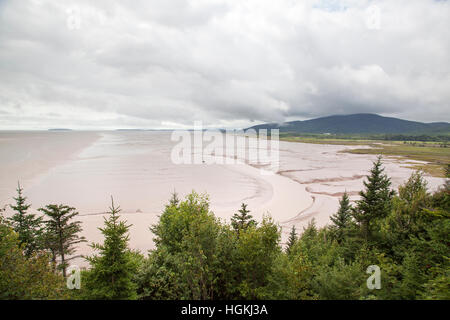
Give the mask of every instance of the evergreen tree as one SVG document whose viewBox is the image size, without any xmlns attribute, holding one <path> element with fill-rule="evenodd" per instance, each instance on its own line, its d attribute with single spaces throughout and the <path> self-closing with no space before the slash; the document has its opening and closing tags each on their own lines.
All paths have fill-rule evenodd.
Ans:
<svg viewBox="0 0 450 320">
<path fill-rule="evenodd" d="M 110 208 L 109 217 L 105 219 L 104 223 L 105 227 L 99 229 L 105 237 L 103 244 L 92 243 L 91 248 L 99 251 L 99 255 L 85 258 L 90 262 L 91 269 L 87 274 L 85 284 L 88 291 L 88 297 L 95 299 L 132 299 L 136 298 L 136 289 L 132 279 L 137 270 L 137 265 L 132 252 L 128 247 L 129 235 L 129 229 L 131 225 L 127 225 L 125 221 L 119 221 L 120 207 L 115 207 L 112 199 L 112 204 Z"/>
<path fill-rule="evenodd" d="M 170 200 L 169 201 L 169 206 L 178 206 L 180 202 L 179 197 L 178 199 L 178 195 L 176 191 L 174 191 L 171 196 Z"/>
<path fill-rule="evenodd" d="M 24 246 L 24 250 L 26 257 L 29 257 L 40 248 L 42 237 L 42 218 L 27 212 L 31 205 L 26 203 L 26 197 L 22 196 L 23 189 L 18 182 L 17 192 L 18 196 L 14 198 L 17 204 L 9 206 L 16 212 L 9 220 L 14 230 L 18 235 L 20 245 Z"/>
<path fill-rule="evenodd" d="M 68 291 L 65 287 L 65 283 L 62 276 L 54 273 L 46 255 L 33 255 L 29 257 L 25 256 L 24 248 L 20 244 L 19 236 L 11 227 L 10 223 L 1 215 L 2 210 L 0 208 L 0 300 L 11 299 L 11 300 L 24 299 L 69 299 Z"/>
<path fill-rule="evenodd" d="M 247 208 L 247 204 L 243 203 L 242 202 L 241 209 L 237 211 L 240 213 L 235 213 L 231 219 L 231 224 L 234 229 L 238 234 L 239 236 L 240 231 L 245 229 L 252 225 L 256 225 L 256 221 L 252 219 L 252 215 L 248 214 L 251 212 Z"/>
<path fill-rule="evenodd" d="M 408 204 L 412 204 L 415 200 L 423 200 L 424 197 L 428 196 L 427 189 L 428 185 L 427 181 L 423 178 L 423 172 L 417 171 L 413 173 L 404 184 L 399 186 L 398 191 L 398 198 Z"/>
<path fill-rule="evenodd" d="M 336 240 L 341 244 L 344 239 L 346 230 L 351 222 L 351 208 L 352 210 L 347 192 L 345 192 L 341 199 L 339 203 L 340 205 L 338 211 L 330 217 L 331 221 L 333 222 L 334 228 L 334 233 Z"/>
<path fill-rule="evenodd" d="M 384 173 L 384 169 L 382 166 L 381 156 L 379 156 L 376 162 L 375 161 L 368 177 L 367 175 L 367 181 L 364 181 L 365 190 L 360 192 L 361 199 L 356 202 L 356 208 L 352 211 L 353 216 L 360 226 L 363 237 L 367 242 L 371 238 L 372 232 L 371 227 L 374 222 L 387 216 L 391 209 L 391 200 L 395 193 L 394 191 L 390 189 L 391 182 L 388 176 Z"/>
<path fill-rule="evenodd" d="M 194 191 L 176 206 L 167 206 L 160 218 L 159 223 L 150 228 L 155 236 L 154 241 L 156 248 L 152 253 L 151 263 L 143 276 L 144 281 L 139 286 L 138 292 L 145 298 L 153 297 L 159 299 L 211 299 L 214 295 L 214 289 L 217 284 L 214 273 L 214 266 L 219 266 L 218 257 L 215 253 L 218 235 L 221 227 L 219 222 L 209 209 L 209 201 L 207 195 L 199 195 Z"/>
<path fill-rule="evenodd" d="M 75 252 L 74 245 L 86 241 L 84 237 L 77 236 L 82 230 L 80 221 L 70 221 L 79 214 L 75 210 L 75 208 L 64 205 L 59 205 L 51 204 L 43 208 L 38 209 L 51 219 L 45 221 L 46 227 L 46 235 L 45 237 L 48 249 L 53 252 L 55 262 L 58 255 L 61 261 L 59 267 L 62 271 L 65 278 L 66 276 L 66 269 L 68 265 L 67 262 L 75 257 L 67 258 Z"/>
<path fill-rule="evenodd" d="M 50 257 L 54 271 L 55 271 L 57 263 L 58 250 L 59 244 L 58 246 L 58 242 L 56 239 L 56 235 L 51 231 L 45 228 L 42 237 L 42 247 L 50 253 Z"/>
<path fill-rule="evenodd" d="M 295 225 L 293 225 L 288 239 L 286 251 L 289 255 L 291 250 L 291 249 L 296 242 L 298 238 L 297 235 Z"/>
<path fill-rule="evenodd" d="M 235 296 L 238 299 L 252 300 L 261 299 L 271 299 L 275 294 L 271 289 L 276 287 L 272 281 L 276 276 L 274 273 L 278 256 L 283 253 L 279 244 L 280 236 L 279 229 L 271 217 L 266 216 L 258 227 L 252 226 L 242 230 L 236 245 L 236 252 L 235 262 L 239 272 L 237 276 L 238 281 L 237 286 L 238 291 Z"/>
<path fill-rule="evenodd" d="M 307 223 L 309 224 L 305 227 L 303 227 L 303 232 L 301 236 L 302 239 L 315 239 L 318 234 L 317 226 L 316 225 L 315 218 L 313 218 Z"/>
</svg>

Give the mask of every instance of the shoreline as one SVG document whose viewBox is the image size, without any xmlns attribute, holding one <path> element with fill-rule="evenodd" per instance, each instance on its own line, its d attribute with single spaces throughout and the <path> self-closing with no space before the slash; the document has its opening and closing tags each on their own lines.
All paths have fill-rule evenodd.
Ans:
<svg viewBox="0 0 450 320">
<path fill-rule="evenodd" d="M 96 228 L 101 227 L 112 194 L 116 203 L 122 206 L 122 219 L 133 225 L 130 230 L 130 247 L 144 253 L 154 246 L 149 227 L 157 222 L 174 188 L 181 199 L 194 189 L 199 193 L 208 192 L 210 199 L 210 209 L 218 218 L 228 221 L 239 208 L 242 202 L 247 203 L 255 220 L 261 221 L 263 215 L 269 213 L 282 229 L 282 244 L 286 240 L 293 224 L 299 234 L 313 217 L 318 227 L 325 226 L 337 207 L 340 195 L 345 188 L 354 201 L 375 156 L 344 153 L 339 151 L 359 146 L 321 145 L 280 141 L 280 167 L 277 173 L 261 176 L 260 167 L 245 163 L 230 165 L 175 165 L 170 163 L 170 145 L 167 134 L 104 132 L 81 140 L 70 153 L 64 152 L 65 157 L 57 157 L 57 164 L 48 167 L 25 186 L 25 195 L 29 197 L 33 210 L 48 203 L 64 203 L 76 207 L 79 212 L 78 220 L 83 222 L 83 234 L 89 241 L 80 246 L 76 254 L 89 255 L 93 253 L 89 243 L 102 241 L 101 232 Z M 412 170 L 386 159 L 387 173 L 393 177 L 393 188 L 403 182 Z M 81 257 L 75 262 L 82 266 L 86 265 Z M 52 132 L 53 136 L 70 133 Z M 74 148 L 71 144 L 65 143 L 66 148 Z M 8 192 L 14 196 L 15 187 Z"/>
<path fill-rule="evenodd" d="M 281 137 L 280 141 L 296 143 L 301 143 L 325 145 L 332 145 L 349 147 L 358 147 L 340 151 L 347 153 L 367 155 L 382 154 L 386 157 L 398 160 L 400 164 L 409 164 L 415 162 L 411 167 L 417 170 L 421 170 L 432 177 L 439 178 L 445 178 L 444 167 L 450 156 L 450 149 L 447 147 L 440 147 L 440 144 L 444 144 L 448 142 L 436 141 L 429 142 L 417 141 L 411 143 L 407 141 L 385 140 L 361 139 L 344 139 L 300 137 Z"/>
</svg>

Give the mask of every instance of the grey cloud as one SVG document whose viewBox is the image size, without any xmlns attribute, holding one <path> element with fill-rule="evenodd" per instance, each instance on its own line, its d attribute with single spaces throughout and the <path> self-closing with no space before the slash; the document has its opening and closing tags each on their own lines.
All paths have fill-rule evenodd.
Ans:
<svg viewBox="0 0 450 320">
<path fill-rule="evenodd" d="M 129 4 L 106 1 L 1 1 L 0 9 L 0 128 L 46 128 L 61 124 L 75 128 L 164 127 L 166 123 L 188 125 L 199 119 L 212 126 L 246 126 L 256 122 L 271 121 L 360 112 L 371 112 L 423 121 L 449 121 L 448 106 L 450 99 L 450 62 L 447 57 L 450 47 L 450 3 L 420 0 L 378 1 L 284 1 L 256 0 L 244 1 L 218 0 L 134 1 Z M 380 9 L 380 29 L 367 28 L 367 7 L 375 5 Z M 14 105 L 21 105 L 20 112 Z"/>
</svg>

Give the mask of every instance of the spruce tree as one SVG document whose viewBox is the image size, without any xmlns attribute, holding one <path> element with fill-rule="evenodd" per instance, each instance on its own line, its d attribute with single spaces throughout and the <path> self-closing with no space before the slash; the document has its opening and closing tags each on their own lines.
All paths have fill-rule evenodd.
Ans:
<svg viewBox="0 0 450 320">
<path fill-rule="evenodd" d="M 289 254 L 291 250 L 291 249 L 296 242 L 298 238 L 297 235 L 295 225 L 293 225 L 287 242 L 286 252 Z"/>
<path fill-rule="evenodd" d="M 14 230 L 18 235 L 19 243 L 24 248 L 25 256 L 29 257 L 40 248 L 42 237 L 42 218 L 27 212 L 31 205 L 26 203 L 27 198 L 22 195 L 23 189 L 18 182 L 17 192 L 18 196 L 14 198 L 17 204 L 9 206 L 16 212 L 9 220 Z"/>
<path fill-rule="evenodd" d="M 77 234 L 82 231 L 81 225 L 81 221 L 71 221 L 78 213 L 75 208 L 64 205 L 59 205 L 52 204 L 42 208 L 38 209 L 51 219 L 45 221 L 46 227 L 46 236 L 45 236 L 47 247 L 54 255 L 54 261 L 58 255 L 61 261 L 59 268 L 63 271 L 63 276 L 66 277 L 66 269 L 68 265 L 68 261 L 75 257 L 67 258 L 75 252 L 74 245 L 86 241 L 84 237 L 81 237 Z"/>
<path fill-rule="evenodd" d="M 339 244 L 344 240 L 345 234 L 346 229 L 348 228 L 351 221 L 352 208 L 350 204 L 349 199 L 347 192 L 344 193 L 339 203 L 340 205 L 338 211 L 330 217 L 330 218 L 333 223 L 335 232 L 335 237 Z"/>
<path fill-rule="evenodd" d="M 3 218 L 2 213 L 3 209 L 0 207 L 0 300 L 32 300 L 55 299 L 69 299 L 68 292 L 65 288 L 65 283 L 61 275 L 54 273 L 46 255 L 33 255 L 29 257 L 25 257 L 23 245 L 21 247 L 18 233 L 14 232 L 9 221 Z"/>
<path fill-rule="evenodd" d="M 360 192 L 361 199 L 356 201 L 356 208 L 352 211 L 353 216 L 360 226 L 363 237 L 367 242 L 371 238 L 372 232 L 371 228 L 374 222 L 387 216 L 391 210 L 392 202 L 391 200 L 395 193 L 394 191 L 390 189 L 391 182 L 388 176 L 384 173 L 384 169 L 382 166 L 381 156 L 374 163 L 369 175 L 367 177 L 367 181 L 364 181 L 365 190 Z"/>
<path fill-rule="evenodd" d="M 239 234 L 241 229 L 242 231 L 252 225 L 256 225 L 256 221 L 252 219 L 252 215 L 248 214 L 251 212 L 247 208 L 247 204 L 243 203 L 242 202 L 241 209 L 237 211 L 240 213 L 235 213 L 231 219 L 231 224 L 235 231 Z"/>
<path fill-rule="evenodd" d="M 98 299 L 132 299 L 136 298 L 136 291 L 135 284 L 131 281 L 136 272 L 136 264 L 132 257 L 132 253 L 128 247 L 129 236 L 128 232 L 131 225 L 127 225 L 125 221 L 119 221 L 120 207 L 115 207 L 112 199 L 112 204 L 110 208 L 109 217 L 104 219 L 105 228 L 99 228 L 105 238 L 103 244 L 92 243 L 91 248 L 99 251 L 99 255 L 86 258 L 90 264 L 91 268 L 87 275 L 86 284 L 89 298 Z"/>
<path fill-rule="evenodd" d="M 180 204 L 180 199 L 179 201 L 178 195 L 176 191 L 174 191 L 171 196 L 170 200 L 169 201 L 169 206 L 178 206 L 179 202 Z"/>
<path fill-rule="evenodd" d="M 318 231 L 315 218 L 313 218 L 307 223 L 309 224 L 305 227 L 303 227 L 303 232 L 301 236 L 301 239 L 314 239 L 318 235 Z"/>
</svg>

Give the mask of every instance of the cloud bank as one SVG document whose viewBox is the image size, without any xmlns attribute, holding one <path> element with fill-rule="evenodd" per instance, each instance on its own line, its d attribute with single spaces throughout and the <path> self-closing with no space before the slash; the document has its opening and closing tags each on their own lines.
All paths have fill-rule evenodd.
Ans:
<svg viewBox="0 0 450 320">
<path fill-rule="evenodd" d="M 0 1 L 0 129 L 41 129 L 60 127 L 80 129 L 145 128 L 168 128 L 190 126 L 198 119 L 213 127 L 243 127 L 257 123 L 311 118 L 325 115 L 369 112 L 421 121 L 449 121 L 450 83 L 450 3 L 446 1 L 418 0 L 374 1 L 253 0 L 249 1 L 215 0 L 141 0 L 113 2 L 104 0 L 90 1 L 62 1 L 30 0 L 26 1 Z"/>
</svg>

